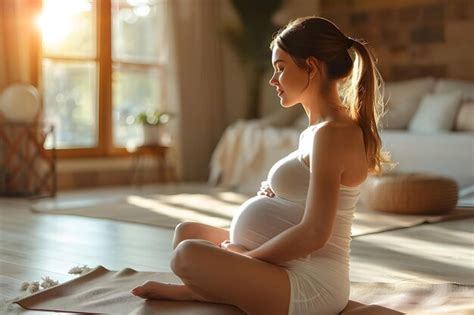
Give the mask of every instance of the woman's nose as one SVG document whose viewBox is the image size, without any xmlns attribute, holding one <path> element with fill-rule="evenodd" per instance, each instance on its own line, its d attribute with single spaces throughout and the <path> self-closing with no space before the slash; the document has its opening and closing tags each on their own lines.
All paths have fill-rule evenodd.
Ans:
<svg viewBox="0 0 474 315">
<path fill-rule="evenodd" d="M 275 75 L 275 74 L 270 78 L 269 83 L 270 85 L 275 86 L 278 84 L 278 80 L 276 80 Z"/>
</svg>

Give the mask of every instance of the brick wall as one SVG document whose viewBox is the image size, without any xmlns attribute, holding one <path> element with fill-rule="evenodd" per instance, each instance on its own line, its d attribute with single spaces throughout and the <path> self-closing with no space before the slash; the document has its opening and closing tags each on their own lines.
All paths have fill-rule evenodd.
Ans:
<svg viewBox="0 0 474 315">
<path fill-rule="evenodd" d="M 390 1 L 368 0 L 321 0 L 321 15 L 333 21 L 348 35 L 352 37 L 366 39 L 372 47 L 379 61 L 378 66 L 385 81 L 394 81 L 430 75 L 437 77 L 444 77 L 469 80 L 474 80 L 474 0 L 394 0 Z"/>
</svg>

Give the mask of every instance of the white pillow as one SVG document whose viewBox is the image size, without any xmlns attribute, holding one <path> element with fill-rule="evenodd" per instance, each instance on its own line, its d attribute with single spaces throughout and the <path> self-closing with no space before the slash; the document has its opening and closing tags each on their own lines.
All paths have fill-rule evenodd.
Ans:
<svg viewBox="0 0 474 315">
<path fill-rule="evenodd" d="M 387 103 L 387 112 L 382 119 L 382 125 L 388 129 L 406 129 L 409 123 L 416 111 L 423 96 L 431 91 L 434 85 L 435 81 L 433 77 L 425 77 L 421 78 L 394 82 L 389 82 L 385 84 L 385 92 L 384 98 Z"/>
<path fill-rule="evenodd" d="M 410 104 L 414 103 L 418 105 L 422 97 L 426 94 L 431 92 L 435 84 L 435 79 L 432 77 L 424 77 L 420 78 L 400 81 L 390 82 L 386 82 L 385 87 L 384 96 L 386 101 L 390 104 L 396 106 L 410 103 Z"/>
<path fill-rule="evenodd" d="M 474 101 L 467 101 L 469 102 L 462 103 L 460 106 L 455 122 L 454 130 L 461 131 L 474 131 Z"/>
<path fill-rule="evenodd" d="M 419 102 L 409 102 L 395 105 L 390 104 L 386 107 L 388 108 L 386 114 L 382 118 L 382 124 L 384 128 L 389 129 L 406 129 L 410 121 L 414 115 L 418 107 Z"/>
<path fill-rule="evenodd" d="M 446 93 L 448 92 L 461 91 L 463 100 L 474 100 L 474 81 L 457 80 L 451 79 L 439 79 L 436 83 L 434 87 L 434 93 Z"/>
<path fill-rule="evenodd" d="M 452 130 L 459 105 L 463 94 L 457 90 L 456 92 L 431 94 L 424 96 L 417 111 L 414 116 L 409 125 L 409 130 L 414 132 L 423 133 L 431 133 L 441 131 L 447 131 Z"/>
</svg>

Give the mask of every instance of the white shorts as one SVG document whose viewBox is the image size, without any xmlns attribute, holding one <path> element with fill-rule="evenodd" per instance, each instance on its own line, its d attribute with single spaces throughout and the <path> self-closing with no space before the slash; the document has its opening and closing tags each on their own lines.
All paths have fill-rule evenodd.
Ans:
<svg viewBox="0 0 474 315">
<path fill-rule="evenodd" d="M 349 299 L 350 289 L 350 283 L 348 273 L 348 268 L 341 268 L 341 266 L 328 266 L 329 263 L 323 264 L 319 262 L 310 261 L 302 259 L 297 259 L 284 265 L 290 281 L 291 291 L 289 310 L 289 315 L 330 315 L 339 314 L 345 307 Z"/>
</svg>

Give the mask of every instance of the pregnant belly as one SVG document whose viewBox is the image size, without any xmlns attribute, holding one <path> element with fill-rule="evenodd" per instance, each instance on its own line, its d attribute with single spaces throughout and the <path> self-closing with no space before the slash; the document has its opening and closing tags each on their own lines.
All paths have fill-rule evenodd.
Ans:
<svg viewBox="0 0 474 315">
<path fill-rule="evenodd" d="M 303 215 L 304 209 L 302 205 L 285 200 L 277 197 L 271 198 L 264 196 L 257 196 L 251 198 L 242 204 L 239 210 L 233 218 L 230 229 L 230 241 L 243 246 L 250 250 L 254 249 L 289 228 L 299 223 Z"/>
</svg>

